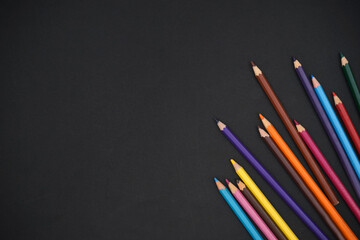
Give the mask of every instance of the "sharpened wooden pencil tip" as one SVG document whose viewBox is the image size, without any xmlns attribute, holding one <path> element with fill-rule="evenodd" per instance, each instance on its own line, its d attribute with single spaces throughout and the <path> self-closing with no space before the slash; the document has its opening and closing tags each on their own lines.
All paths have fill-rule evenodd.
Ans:
<svg viewBox="0 0 360 240">
<path fill-rule="evenodd" d="M 236 171 L 242 167 L 232 159 L 230 159 L 231 162 L 235 170 Z"/>
<path fill-rule="evenodd" d="M 299 124 L 294 118 L 293 122 L 294 120 L 295 125 L 298 125 Z"/>
<path fill-rule="evenodd" d="M 226 128 L 226 125 L 219 120 L 218 119 L 217 124 L 218 128 L 222 131 Z"/>
<path fill-rule="evenodd" d="M 261 137 L 269 137 L 269 134 L 263 129 L 258 126 L 258 130 L 259 132 Z"/>
<path fill-rule="evenodd" d="M 234 193 L 238 190 L 235 185 L 230 182 L 228 182 L 228 186 L 232 194 L 233 193 Z"/>
<path fill-rule="evenodd" d="M 224 189 L 225 187 L 220 181 L 215 178 L 217 180 L 215 182 L 218 189 L 221 190 L 219 189 Z"/>
<path fill-rule="evenodd" d="M 246 186 L 242 181 L 238 180 L 237 179 L 237 184 L 239 188 L 241 191 L 245 189 L 246 187 Z"/>
<path fill-rule="evenodd" d="M 262 114 L 260 113 L 259 112 L 259 116 L 262 121 L 264 118 Z"/>
<path fill-rule="evenodd" d="M 333 97 L 334 96 L 337 96 L 335 92 L 332 92 Z"/>
<path fill-rule="evenodd" d="M 339 52 L 341 58 L 344 57 L 343 53 L 341 52 Z"/>
<path fill-rule="evenodd" d="M 262 122 L 265 128 L 267 129 L 271 124 L 267 119 L 260 114 L 261 115 L 259 115 Z"/>
<path fill-rule="evenodd" d="M 231 182 L 227 179 L 225 179 L 226 183 L 229 184 Z"/>
<path fill-rule="evenodd" d="M 338 103 L 342 103 L 342 102 L 338 96 L 333 92 L 333 97 L 335 105 L 340 104 Z"/>
<path fill-rule="evenodd" d="M 349 63 L 348 62 L 348 61 L 345 56 L 342 55 L 341 58 L 341 65 L 344 66 Z"/>
<path fill-rule="evenodd" d="M 255 61 L 250 61 L 250 62 L 252 66 L 256 66 L 257 65 L 253 62 Z"/>
<path fill-rule="evenodd" d="M 314 88 L 316 88 L 320 86 L 320 84 L 317 80 L 313 75 L 311 75 L 312 83 Z"/>
<path fill-rule="evenodd" d="M 305 129 L 301 124 L 297 123 L 296 126 L 298 132 L 300 133 L 304 131 L 305 131 Z"/>
</svg>

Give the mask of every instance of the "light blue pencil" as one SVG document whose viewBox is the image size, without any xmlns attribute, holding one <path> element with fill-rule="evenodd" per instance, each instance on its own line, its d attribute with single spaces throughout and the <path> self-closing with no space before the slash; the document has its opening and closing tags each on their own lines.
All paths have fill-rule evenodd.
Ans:
<svg viewBox="0 0 360 240">
<path fill-rule="evenodd" d="M 216 178 L 214 178 L 216 184 L 221 194 L 231 208 L 242 223 L 251 236 L 254 240 L 263 240 L 263 239 L 260 234 L 247 216 L 235 199 L 226 187 Z"/>
<path fill-rule="evenodd" d="M 360 179 L 360 163 L 354 150 L 344 130 L 343 129 L 341 124 L 337 117 L 321 85 L 320 84 L 312 74 L 311 77 L 314 89 L 332 125 L 345 151 L 356 173 L 358 178 Z"/>
</svg>

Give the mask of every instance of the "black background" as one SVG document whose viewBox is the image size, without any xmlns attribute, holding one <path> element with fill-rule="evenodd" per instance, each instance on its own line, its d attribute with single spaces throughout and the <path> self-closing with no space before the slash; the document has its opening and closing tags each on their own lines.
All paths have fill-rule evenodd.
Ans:
<svg viewBox="0 0 360 240">
<path fill-rule="evenodd" d="M 220 133 L 212 119 L 213 114 L 224 121 L 254 153 L 260 161 L 323 230 L 331 237 L 330 231 L 259 137 L 256 127 L 259 123 L 258 112 L 262 114 L 272 122 L 299 157 L 299 153 L 281 121 L 252 73 L 249 61 L 254 60 L 266 75 L 291 117 L 297 119 L 309 131 L 353 196 L 354 192 L 293 68 L 291 56 L 296 56 L 309 74 L 315 74 L 330 98 L 333 89 L 344 102 L 358 130 L 360 130 L 359 117 L 340 67 L 339 51 L 343 52 L 349 60 L 356 78 L 360 81 L 360 18 L 358 1 L 191 1 L 14 1 L 1 3 L 0 66 L 0 139 L 1 235 L 7 239 L 250 239 L 249 235 L 219 194 L 212 177 L 235 179 L 236 175 L 229 161 L 232 156 L 244 167 L 300 239 L 315 239 L 313 234 Z M 359 224 L 338 194 L 341 203 L 336 207 L 356 234 L 360 236 Z"/>
</svg>

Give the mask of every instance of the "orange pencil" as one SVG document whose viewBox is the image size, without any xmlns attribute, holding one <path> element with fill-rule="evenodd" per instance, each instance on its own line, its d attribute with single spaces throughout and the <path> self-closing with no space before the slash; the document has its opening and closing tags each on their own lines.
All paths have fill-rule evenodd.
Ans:
<svg viewBox="0 0 360 240">
<path fill-rule="evenodd" d="M 358 239 L 354 233 L 350 228 L 325 195 L 297 158 L 295 155 L 283 139 L 271 123 L 260 114 L 259 115 L 261 120 L 266 129 L 280 149 L 284 154 L 291 164 L 301 177 L 309 188 L 313 193 L 318 200 L 321 205 L 328 214 L 332 220 L 338 227 L 341 232 L 346 239 Z"/>
</svg>

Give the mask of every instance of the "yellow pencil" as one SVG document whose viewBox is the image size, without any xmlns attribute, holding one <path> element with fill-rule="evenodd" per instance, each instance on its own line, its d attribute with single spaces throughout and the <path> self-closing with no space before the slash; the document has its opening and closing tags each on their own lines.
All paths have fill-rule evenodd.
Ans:
<svg viewBox="0 0 360 240">
<path fill-rule="evenodd" d="M 276 210 L 254 182 L 244 169 L 237 163 L 232 159 L 230 160 L 235 170 L 238 175 L 246 185 L 247 187 L 255 197 L 275 223 L 288 239 L 298 239 L 297 237 L 287 224 Z"/>
</svg>

